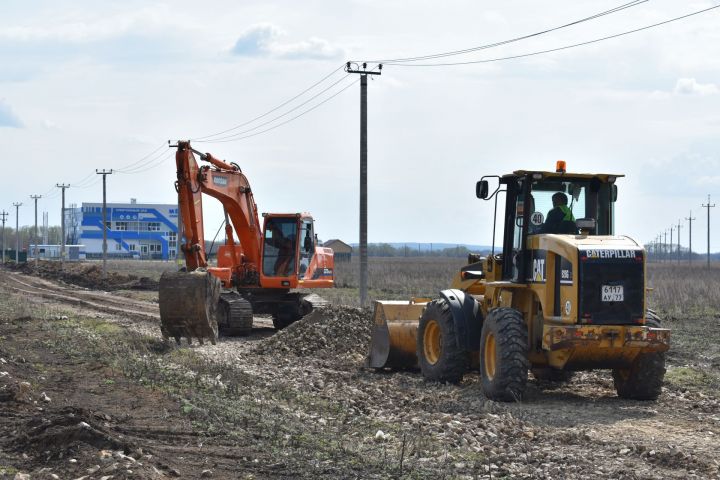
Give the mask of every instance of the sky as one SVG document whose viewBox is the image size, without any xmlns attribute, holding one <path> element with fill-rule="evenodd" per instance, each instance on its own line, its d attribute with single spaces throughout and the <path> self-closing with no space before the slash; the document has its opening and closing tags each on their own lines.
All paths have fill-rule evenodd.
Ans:
<svg viewBox="0 0 720 480">
<path fill-rule="evenodd" d="M 174 203 L 175 170 L 167 140 L 194 139 L 236 128 L 210 142 L 192 141 L 195 148 L 239 164 L 250 180 L 260 212 L 312 212 L 320 238 L 357 242 L 359 219 L 359 85 L 340 68 L 346 60 L 371 61 L 424 55 L 475 47 L 547 29 L 621 5 L 623 0 L 507 0 L 503 2 L 362 0 L 346 1 L 56 1 L 3 0 L 0 18 L 0 140 L 4 156 L 0 209 L 10 212 L 9 223 L 15 225 L 15 202 L 20 202 L 20 225 L 33 223 L 32 194 L 39 195 L 38 211 L 49 211 L 51 224 L 60 223 L 59 183 L 68 183 L 67 204 L 102 201 L 102 188 L 94 169 L 116 169 L 108 179 L 108 202 Z M 720 13 L 719 9 L 678 22 L 587 46 L 509 61 L 438 67 L 386 65 L 368 86 L 369 242 L 491 243 L 493 204 L 475 198 L 475 182 L 484 175 L 503 174 L 518 169 L 552 170 L 558 158 L 567 161 L 569 171 L 626 174 L 619 182 L 616 231 L 646 243 L 681 220 L 683 245 L 687 245 L 687 216 L 693 215 L 693 249 L 706 250 L 706 212 L 700 205 L 720 198 Z M 717 2 L 650 0 L 627 10 L 527 40 L 445 59 L 451 61 L 483 60 L 554 48 L 626 31 L 713 6 Z M 215 231 L 223 220 L 219 204 L 206 196 L 206 231 Z M 720 250 L 720 211 L 712 210 L 712 251 Z M 321 85 L 253 123 L 246 123 L 287 101 L 330 74 Z M 347 86 L 346 90 L 298 118 L 290 120 Z"/>
</svg>

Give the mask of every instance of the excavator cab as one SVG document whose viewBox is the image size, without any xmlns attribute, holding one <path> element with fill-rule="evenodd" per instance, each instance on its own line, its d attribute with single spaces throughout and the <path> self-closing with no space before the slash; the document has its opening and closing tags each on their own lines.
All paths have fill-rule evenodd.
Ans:
<svg viewBox="0 0 720 480">
<path fill-rule="evenodd" d="M 333 280 L 333 265 L 331 249 L 318 246 L 314 231 L 314 221 L 310 215 L 298 213 L 294 214 L 270 214 L 266 213 L 263 236 L 262 265 L 261 283 L 263 287 L 288 288 L 308 287 L 313 288 L 332 286 Z"/>
</svg>

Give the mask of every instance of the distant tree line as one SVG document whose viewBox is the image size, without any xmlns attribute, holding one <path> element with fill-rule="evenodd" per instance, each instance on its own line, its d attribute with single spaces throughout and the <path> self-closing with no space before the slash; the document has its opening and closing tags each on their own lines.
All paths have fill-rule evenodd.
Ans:
<svg viewBox="0 0 720 480">
<path fill-rule="evenodd" d="M 19 230 L 19 242 L 20 250 L 26 250 L 31 243 L 35 244 L 34 235 L 34 226 L 21 226 Z M 5 237 L 5 249 L 14 249 L 16 245 L 16 239 L 18 235 L 14 228 L 9 227 L 7 222 L 4 229 Z M 49 226 L 47 230 L 47 244 L 56 245 L 61 243 L 61 226 Z M 42 226 L 38 225 L 38 244 L 43 244 L 44 233 Z M 69 236 L 65 239 L 67 244 L 72 244 L 74 239 Z"/>
<path fill-rule="evenodd" d="M 368 244 L 368 255 L 376 257 L 452 257 L 465 258 L 471 252 L 467 247 L 460 245 L 454 247 L 438 248 L 432 249 L 427 247 L 420 249 L 417 245 L 409 244 L 400 246 L 396 246 L 386 243 Z M 356 248 L 356 255 L 358 253 Z"/>
</svg>

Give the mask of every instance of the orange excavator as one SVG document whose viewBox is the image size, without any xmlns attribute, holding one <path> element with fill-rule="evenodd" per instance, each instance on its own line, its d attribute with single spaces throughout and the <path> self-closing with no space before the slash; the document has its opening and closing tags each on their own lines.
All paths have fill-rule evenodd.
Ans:
<svg viewBox="0 0 720 480">
<path fill-rule="evenodd" d="M 177 189 L 182 228 L 178 237 L 185 240 L 180 246 L 187 266 L 179 272 L 165 272 L 160 279 L 159 298 L 162 334 L 166 338 L 172 337 L 179 343 L 184 336 L 190 344 L 195 337 L 201 344 L 206 337 L 214 344 L 219 334 L 231 336 L 250 334 L 254 314 L 271 315 L 276 329 L 282 329 L 325 302 L 318 295 L 308 295 L 294 290 L 308 288 L 325 288 L 334 286 L 334 259 L 332 249 L 317 245 L 313 218 L 307 213 L 263 214 L 264 224 L 261 229 L 257 209 L 248 180 L 236 163 L 229 163 L 193 149 L 188 141 L 181 141 L 176 144 Z M 215 198 L 222 204 L 225 215 L 225 243 L 217 250 L 217 266 L 209 266 L 205 243 L 202 204 L 203 193 Z M 194 154 L 209 165 L 199 166 Z"/>
</svg>

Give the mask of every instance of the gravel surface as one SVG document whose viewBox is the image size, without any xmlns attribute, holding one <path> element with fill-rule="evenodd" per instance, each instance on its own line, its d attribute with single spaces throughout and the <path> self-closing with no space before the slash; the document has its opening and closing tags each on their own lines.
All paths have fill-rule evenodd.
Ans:
<svg viewBox="0 0 720 480">
<path fill-rule="evenodd" d="M 478 373 L 469 373 L 459 386 L 427 383 L 414 371 L 378 372 L 361 367 L 368 348 L 372 319 L 369 311 L 348 307 L 330 307 L 321 309 L 274 335 L 268 319 L 258 318 L 251 337 L 221 338 L 217 345 L 180 347 L 204 357 L 209 363 L 222 365 L 251 379 L 263 389 L 243 391 L 241 395 L 255 396 L 258 402 L 272 404 L 264 415 L 278 415 L 278 422 L 302 422 L 312 434 L 326 436 L 329 441 L 344 441 L 349 452 L 382 458 L 403 459 L 406 472 L 435 472 L 431 477 L 466 478 L 720 478 L 720 396 L 717 389 L 667 383 L 658 402 L 642 402 L 617 399 L 609 372 L 579 372 L 569 384 L 560 385 L 530 380 L 526 399 L 520 403 L 498 403 L 484 399 Z M 669 374 L 689 367 L 690 360 L 716 365 L 715 352 L 691 350 L 689 342 L 678 357 L 683 363 L 669 363 Z M 151 321 L 131 321 L 114 312 L 102 313 L 104 319 L 146 334 L 159 336 L 159 328 Z M 708 319 L 703 331 L 717 340 L 717 319 Z M 676 326 L 696 331 L 699 325 Z"/>
</svg>

